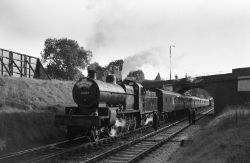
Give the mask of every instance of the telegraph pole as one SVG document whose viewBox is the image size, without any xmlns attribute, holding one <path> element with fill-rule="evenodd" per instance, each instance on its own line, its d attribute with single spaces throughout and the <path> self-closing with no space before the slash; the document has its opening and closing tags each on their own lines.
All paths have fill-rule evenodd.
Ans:
<svg viewBox="0 0 250 163">
<path fill-rule="evenodd" d="M 170 81 L 171 79 L 171 47 L 175 47 L 175 45 L 171 45 L 170 48 Z"/>
</svg>

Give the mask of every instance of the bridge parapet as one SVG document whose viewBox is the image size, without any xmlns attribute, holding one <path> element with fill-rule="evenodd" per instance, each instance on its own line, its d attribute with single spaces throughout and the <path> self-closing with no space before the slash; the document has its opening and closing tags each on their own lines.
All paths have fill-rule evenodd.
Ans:
<svg viewBox="0 0 250 163">
<path fill-rule="evenodd" d="M 192 77 L 175 80 L 158 82 L 147 84 L 142 83 L 143 86 L 147 88 L 161 88 L 166 90 L 175 92 L 182 93 L 194 88 L 198 88 L 205 89 L 214 99 L 215 114 L 219 113 L 228 105 L 250 104 L 250 67 L 243 68 L 233 69 L 232 73 L 206 76 L 196 77 Z"/>
<path fill-rule="evenodd" d="M 224 74 L 212 75 L 208 76 L 190 77 L 174 80 L 165 84 L 164 86 L 179 85 L 192 85 L 203 84 L 213 82 L 219 82 L 235 80 L 239 80 L 240 77 L 245 76 L 243 77 L 248 76 L 250 77 L 250 68 L 241 68 L 237 69 L 233 69 L 232 72 L 233 73 Z"/>
</svg>

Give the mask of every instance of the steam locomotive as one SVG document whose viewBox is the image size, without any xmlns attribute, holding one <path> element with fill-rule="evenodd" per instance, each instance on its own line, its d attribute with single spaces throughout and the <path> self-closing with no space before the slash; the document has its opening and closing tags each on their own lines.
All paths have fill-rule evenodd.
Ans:
<svg viewBox="0 0 250 163">
<path fill-rule="evenodd" d="M 67 137 L 70 141 L 79 134 L 88 136 L 93 141 L 97 141 L 100 137 L 102 135 L 108 136 L 113 126 L 115 126 L 119 119 L 124 119 L 126 123 L 124 128 L 127 130 L 132 130 L 145 124 L 145 120 L 153 113 L 156 113 L 162 119 L 167 119 L 169 116 L 187 112 L 188 108 L 196 109 L 210 105 L 210 100 L 189 96 L 183 96 L 180 94 L 159 89 L 154 89 L 148 90 L 143 88 L 142 85 L 132 80 L 125 80 L 116 83 L 115 75 L 108 75 L 105 82 L 96 79 L 96 72 L 93 70 L 88 70 L 88 78 L 80 78 L 75 84 L 72 91 L 73 98 L 78 107 L 65 107 L 65 115 L 56 115 L 54 123 L 55 126 L 67 126 Z"/>
</svg>

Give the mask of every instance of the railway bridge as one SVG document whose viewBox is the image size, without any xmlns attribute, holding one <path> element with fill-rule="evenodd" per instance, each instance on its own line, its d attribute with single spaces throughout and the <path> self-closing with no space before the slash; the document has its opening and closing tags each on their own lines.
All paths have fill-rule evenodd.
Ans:
<svg viewBox="0 0 250 163">
<path fill-rule="evenodd" d="M 245 68 L 241 68 L 233 69 L 231 73 L 215 75 L 207 76 L 202 76 L 193 78 L 191 77 L 181 79 L 173 80 L 162 81 L 150 82 L 142 83 L 143 86 L 147 88 L 162 88 L 166 90 L 176 92 L 181 94 L 191 89 L 196 88 L 204 89 L 213 97 L 214 101 L 215 114 L 220 113 L 223 108 L 228 105 L 232 105 L 245 104 L 250 102 L 250 67 Z"/>
</svg>

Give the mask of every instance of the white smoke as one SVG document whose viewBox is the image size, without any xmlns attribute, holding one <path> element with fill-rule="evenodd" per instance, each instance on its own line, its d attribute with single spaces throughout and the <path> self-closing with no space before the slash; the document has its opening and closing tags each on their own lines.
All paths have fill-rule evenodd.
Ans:
<svg viewBox="0 0 250 163">
<path fill-rule="evenodd" d="M 146 120 L 145 124 L 146 126 L 149 122 L 153 122 L 153 118 L 152 117 L 148 117 Z"/>
<path fill-rule="evenodd" d="M 204 80 L 202 78 L 192 77 L 188 76 L 190 77 L 187 77 L 187 81 L 193 83 L 197 83 L 195 84 L 202 82 Z"/>
<path fill-rule="evenodd" d="M 148 50 L 143 51 L 128 57 L 124 59 L 123 69 L 122 74 L 123 79 L 127 76 L 130 71 L 135 71 L 144 67 L 150 66 L 151 67 L 157 69 L 163 69 L 167 70 L 169 66 L 169 58 L 168 60 L 169 55 L 167 51 L 167 50 L 162 47 L 158 47 L 156 48 L 152 48 Z M 156 71 L 154 75 L 156 76 L 158 72 L 157 73 Z"/>
<path fill-rule="evenodd" d="M 125 127 L 126 121 L 126 120 L 121 118 L 117 118 L 116 121 L 115 125 L 112 127 L 110 133 L 109 132 L 110 137 L 113 137 L 117 135 L 117 132 L 119 128 L 121 131 L 121 128 Z"/>
<path fill-rule="evenodd" d="M 161 46 L 159 47 L 154 47 L 135 54 L 124 59 L 124 61 L 122 73 L 122 78 L 124 79 L 128 75 L 130 71 L 136 71 L 141 68 L 145 75 L 145 78 L 148 79 L 146 74 L 148 73 L 148 77 L 153 75 L 155 77 L 159 71 L 161 78 L 166 78 L 167 75 L 169 75 L 170 61 L 170 56 L 169 47 L 165 47 Z M 183 59 L 187 56 L 185 53 L 179 54 L 173 53 L 173 49 L 172 52 L 171 66 L 175 71 L 179 69 L 179 66 Z M 151 71 L 147 72 L 143 70 Z"/>
<path fill-rule="evenodd" d="M 105 2 L 97 0 L 91 2 L 87 9 L 97 12 L 94 20 L 93 21 L 93 30 L 89 35 L 87 46 L 90 49 L 98 55 L 98 52 L 102 51 L 102 53 L 106 52 L 121 51 L 129 52 L 125 53 L 117 54 L 125 57 L 129 54 L 133 55 L 124 59 L 122 78 L 124 79 L 130 71 L 137 71 L 139 68 L 143 71 L 146 79 L 154 79 L 159 72 L 161 77 L 166 79 L 169 75 L 170 62 L 169 51 L 169 46 L 175 43 L 169 38 L 173 38 L 171 31 L 165 38 L 166 32 L 161 33 L 170 26 L 164 17 L 161 17 L 162 13 L 159 11 L 151 10 L 144 13 L 138 11 L 142 11 L 140 2 L 134 1 L 120 1 L 112 0 Z M 177 73 L 177 65 L 183 57 L 179 57 L 174 48 L 173 51 L 173 55 L 172 65 L 175 69 Z M 164 46 L 160 46 L 163 44 L 164 39 Z M 150 47 L 147 49 L 144 47 Z"/>
<path fill-rule="evenodd" d="M 196 78 L 194 77 L 189 76 L 187 79 L 187 81 L 191 82 L 195 82 L 193 81 L 196 80 Z"/>
<path fill-rule="evenodd" d="M 102 2 L 104 1 L 92 1 L 90 5 L 87 8 L 91 10 L 96 9 L 97 9 L 96 17 L 94 21 L 93 31 L 91 32 L 87 42 L 88 48 L 92 49 L 93 50 L 108 46 L 112 46 L 115 42 L 122 40 L 129 35 L 131 35 L 130 31 L 131 25 L 131 20 L 133 16 L 134 15 L 130 9 L 131 2 L 130 4 L 126 3 L 126 1 L 122 2 L 122 1 L 111 0 L 109 1 L 105 1 L 105 3 Z M 139 24 L 138 21 L 137 24 Z"/>
<path fill-rule="evenodd" d="M 111 128 L 110 134 L 109 132 L 110 137 L 112 137 L 116 136 L 116 132 L 117 132 L 115 128 Z"/>
<path fill-rule="evenodd" d="M 118 127 L 124 127 L 126 123 L 126 120 L 121 118 L 117 119 L 116 120 L 115 126 Z"/>
</svg>

